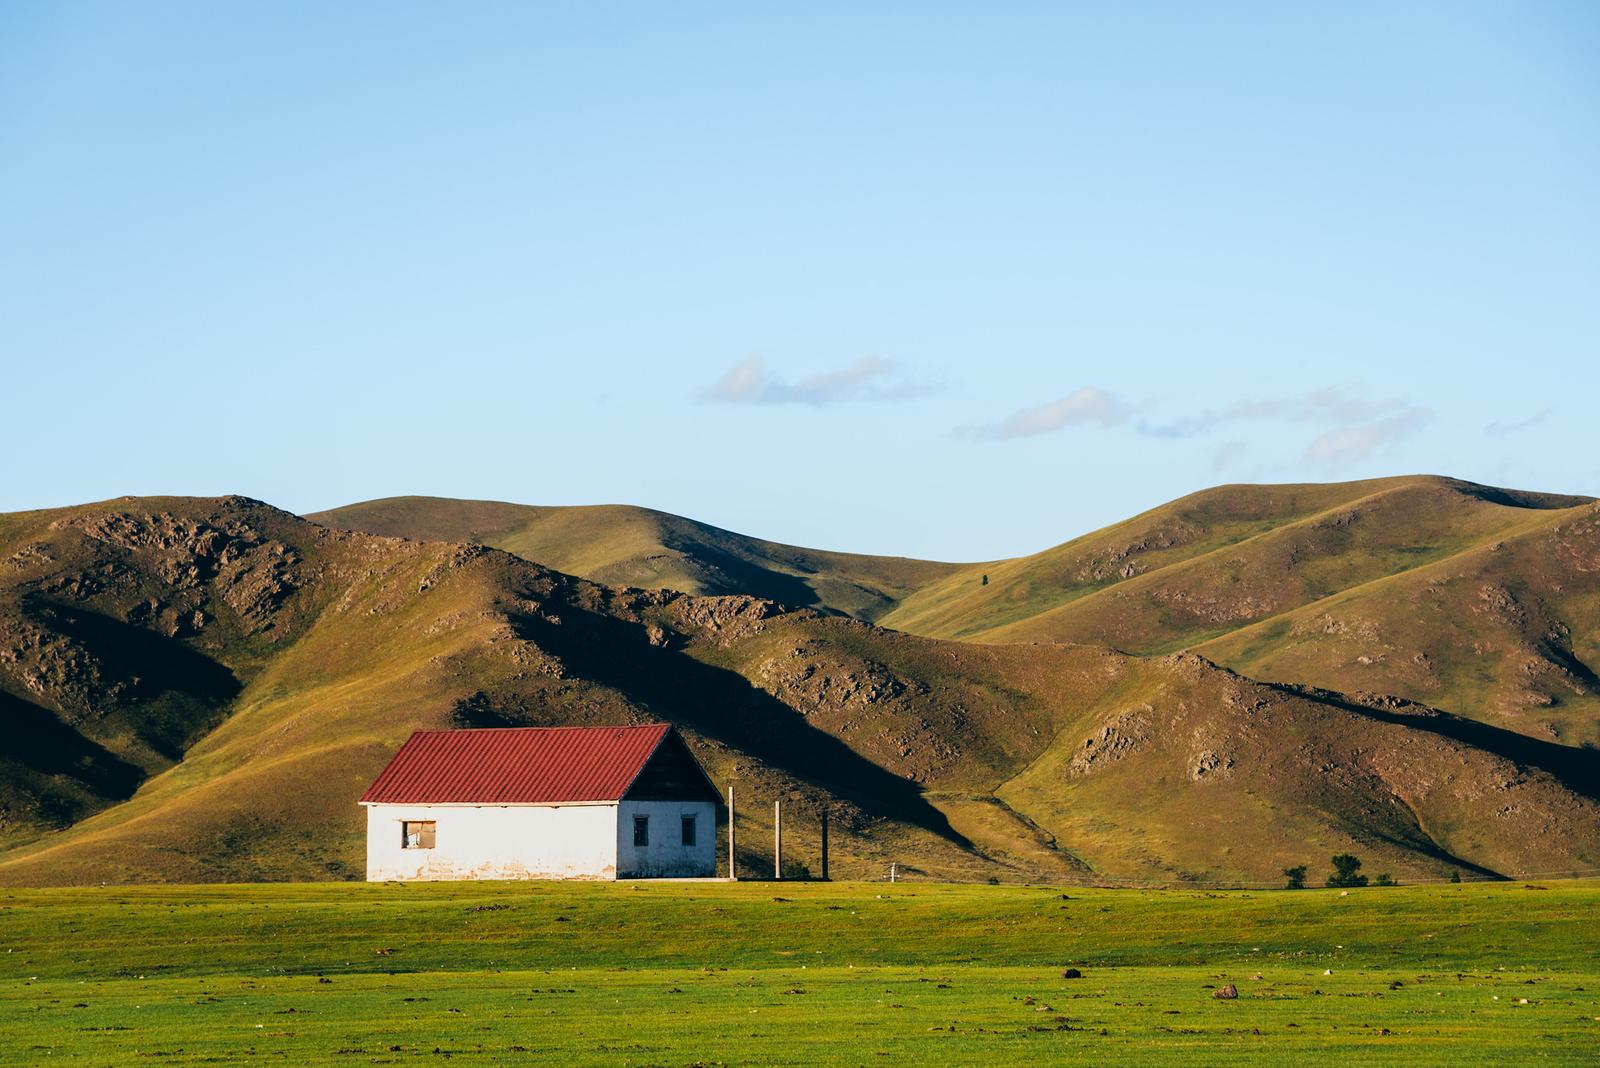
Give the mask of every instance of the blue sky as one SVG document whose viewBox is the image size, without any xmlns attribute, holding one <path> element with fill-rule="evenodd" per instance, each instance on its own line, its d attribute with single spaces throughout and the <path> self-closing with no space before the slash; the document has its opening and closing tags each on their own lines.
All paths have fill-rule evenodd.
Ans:
<svg viewBox="0 0 1600 1068">
<path fill-rule="evenodd" d="M 0 511 L 140 494 L 250 494 L 299 512 L 405 492 L 555 503 L 636 502 L 798 544 L 959 560 L 1033 551 L 1204 486 L 1233 481 L 1322 481 L 1426 471 L 1521 487 L 1600 494 L 1593 412 L 1600 376 L 1600 6 L 1591 3 L 869 5 L 12 3 L 0 21 Z"/>
</svg>

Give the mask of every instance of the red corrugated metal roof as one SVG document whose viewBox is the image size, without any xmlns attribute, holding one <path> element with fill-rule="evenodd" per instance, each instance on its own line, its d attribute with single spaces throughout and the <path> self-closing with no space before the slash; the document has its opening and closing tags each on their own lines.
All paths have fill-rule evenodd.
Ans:
<svg viewBox="0 0 1600 1068">
<path fill-rule="evenodd" d="M 619 801 L 672 728 L 668 723 L 624 727 L 490 728 L 414 732 L 360 800 L 364 802 L 391 804 L 525 804 Z"/>
</svg>

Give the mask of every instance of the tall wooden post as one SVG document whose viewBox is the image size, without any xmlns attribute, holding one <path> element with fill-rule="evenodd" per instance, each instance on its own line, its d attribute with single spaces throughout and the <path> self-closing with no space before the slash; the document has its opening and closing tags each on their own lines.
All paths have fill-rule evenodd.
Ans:
<svg viewBox="0 0 1600 1068">
<path fill-rule="evenodd" d="M 731 784 L 728 788 L 728 827 L 727 831 L 728 853 L 728 877 L 730 881 L 737 881 L 735 823 L 734 819 L 735 807 L 735 793 L 734 788 Z"/>
<path fill-rule="evenodd" d="M 828 808 L 822 807 L 820 815 L 821 849 L 820 860 L 820 878 L 825 881 L 829 879 L 828 827 Z"/>
<path fill-rule="evenodd" d="M 782 879 L 782 862 L 781 857 L 782 841 L 781 818 L 781 801 L 774 801 L 774 879 Z"/>
</svg>

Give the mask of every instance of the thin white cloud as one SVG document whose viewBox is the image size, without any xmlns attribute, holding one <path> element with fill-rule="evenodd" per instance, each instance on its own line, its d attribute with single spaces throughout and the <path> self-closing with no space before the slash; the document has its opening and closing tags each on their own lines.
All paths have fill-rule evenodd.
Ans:
<svg viewBox="0 0 1600 1068">
<path fill-rule="evenodd" d="M 1492 422 L 1485 426 L 1484 431 L 1489 436 L 1504 436 L 1532 428 L 1544 422 L 1554 413 L 1554 408 L 1546 407 L 1533 415 L 1523 419 L 1509 422 L 1498 420 Z"/>
<path fill-rule="evenodd" d="M 1126 422 L 1129 410 L 1112 394 L 1097 387 L 1084 387 L 1046 404 L 1017 411 L 997 423 L 981 426 L 971 431 L 975 436 L 988 439 L 1005 440 L 1051 433 L 1074 425 L 1095 424 L 1106 427 Z"/>
<path fill-rule="evenodd" d="M 1334 468 L 1349 466 L 1390 448 L 1403 439 L 1417 432 L 1432 418 L 1431 412 L 1424 408 L 1411 407 L 1385 419 L 1365 423 L 1335 427 L 1318 436 L 1307 447 L 1303 456 L 1306 461 Z"/>
<path fill-rule="evenodd" d="M 849 401 L 887 402 L 909 399 L 931 392 L 930 386 L 910 380 L 893 362 L 876 357 L 866 357 L 840 369 L 816 373 L 790 382 L 775 374 L 760 356 L 751 356 L 737 363 L 701 393 L 701 399 L 710 403 L 756 405 L 799 404 L 818 407 Z"/>
<path fill-rule="evenodd" d="M 1291 397 L 1240 401 L 1219 409 L 1210 409 L 1166 423 L 1156 424 L 1140 422 L 1139 433 L 1154 437 L 1183 438 L 1199 435 L 1228 424 L 1262 421 L 1330 421 L 1343 424 L 1365 423 L 1405 410 L 1410 404 L 1401 398 L 1370 400 L 1358 389 L 1347 386 L 1329 386 Z"/>
<path fill-rule="evenodd" d="M 1301 461 L 1329 468 L 1346 467 L 1388 450 L 1417 432 L 1432 419 L 1432 411 L 1401 398 L 1370 398 L 1357 387 L 1331 386 L 1288 397 L 1243 400 L 1157 425 L 1141 420 L 1136 429 L 1145 436 L 1174 439 L 1197 437 L 1227 426 L 1256 423 L 1280 423 L 1320 431 L 1304 449 Z M 960 429 L 958 433 L 990 440 L 1005 440 L 1047 434 L 1072 426 L 1093 425 L 1110 428 L 1128 422 L 1135 408 L 1102 388 L 1086 387 L 1046 404 L 1018 411 L 996 423 Z M 1246 440 L 1231 439 L 1220 443 L 1210 452 L 1213 471 L 1230 469 L 1251 452 Z"/>
<path fill-rule="evenodd" d="M 722 403 L 756 403 L 767 381 L 767 375 L 761 360 L 757 357 L 750 357 L 734 366 L 703 392 L 702 399 Z"/>
</svg>

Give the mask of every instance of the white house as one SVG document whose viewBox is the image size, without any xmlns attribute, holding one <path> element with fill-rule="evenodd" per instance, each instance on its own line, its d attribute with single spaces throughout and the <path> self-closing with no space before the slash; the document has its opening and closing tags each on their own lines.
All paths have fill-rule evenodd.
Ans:
<svg viewBox="0 0 1600 1068">
<path fill-rule="evenodd" d="M 680 736 L 667 723 L 632 727 L 500 728 L 415 732 L 359 801 L 367 810 L 367 875 L 368 881 L 470 879 L 609 879 L 635 877 L 702 877 L 715 875 L 715 838 L 719 793 Z"/>
</svg>

